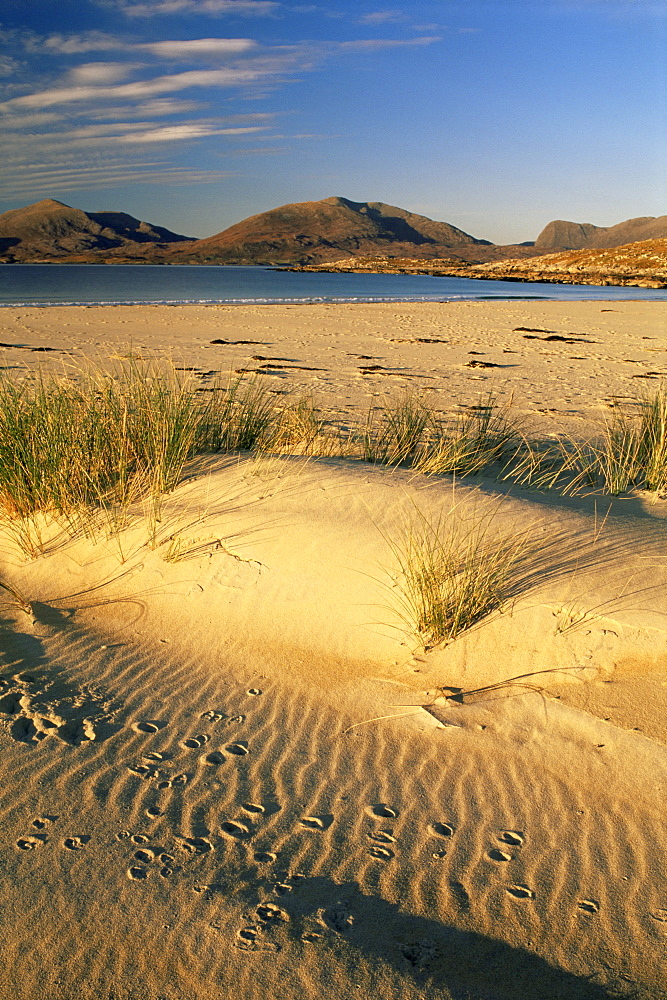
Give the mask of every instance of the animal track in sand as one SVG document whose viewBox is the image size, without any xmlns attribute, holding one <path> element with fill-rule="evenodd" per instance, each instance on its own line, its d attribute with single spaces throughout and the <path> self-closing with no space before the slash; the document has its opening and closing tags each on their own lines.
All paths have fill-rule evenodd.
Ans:
<svg viewBox="0 0 667 1000">
<path fill-rule="evenodd" d="M 376 803 L 367 807 L 366 811 L 368 815 L 378 818 L 386 818 L 393 819 L 398 818 L 399 814 L 398 810 L 384 803 Z"/>
<path fill-rule="evenodd" d="M 152 751 L 142 754 L 143 759 L 148 760 L 154 762 L 159 762 L 168 760 L 172 757 L 170 754 L 163 752 Z"/>
<path fill-rule="evenodd" d="M 243 810 L 252 814 L 263 814 L 267 811 L 264 806 L 260 804 L 252 802 L 247 802 L 242 804 L 242 808 Z"/>
<path fill-rule="evenodd" d="M 583 911 L 589 914 L 595 914 L 599 912 L 600 906 L 598 901 L 586 899 L 578 901 L 577 905 L 579 910 Z"/>
<path fill-rule="evenodd" d="M 256 911 L 257 915 L 262 922 L 269 923 L 280 921 L 285 922 L 289 922 L 290 918 L 289 914 L 284 910 L 272 903 L 264 903 L 257 906 Z"/>
<path fill-rule="evenodd" d="M 428 828 L 430 833 L 445 838 L 449 838 L 453 836 L 455 829 L 452 825 L 444 822 L 435 822 L 430 824 Z"/>
<path fill-rule="evenodd" d="M 505 887 L 507 893 L 517 899 L 533 899 L 535 896 L 535 892 L 525 885 L 518 884 Z"/>
<path fill-rule="evenodd" d="M 261 940 L 263 928 L 259 925 L 249 925 L 242 928 L 237 932 L 236 939 L 234 943 L 237 948 L 244 951 L 267 951 L 276 953 L 281 950 L 279 944 L 272 942 L 268 942 Z"/>
<path fill-rule="evenodd" d="M 131 866 L 127 871 L 127 877 L 132 880 L 143 880 L 148 877 L 148 873 L 145 869 L 138 866 Z"/>
<path fill-rule="evenodd" d="M 46 828 L 50 824 L 56 821 L 60 817 L 53 815 L 47 815 L 43 816 L 37 817 L 33 820 L 31 825 L 36 829 L 41 830 Z"/>
<path fill-rule="evenodd" d="M 436 945 L 431 940 L 425 940 L 407 943 L 400 946 L 400 950 L 404 957 L 414 968 L 421 969 L 431 961 L 437 953 Z"/>
<path fill-rule="evenodd" d="M 192 838 L 183 838 L 179 845 L 181 849 L 189 853 L 199 855 L 209 853 L 213 851 L 213 846 L 210 841 L 205 838 L 194 837 Z"/>
<path fill-rule="evenodd" d="M 368 854 L 373 858 L 377 860 L 386 861 L 391 860 L 395 855 L 393 851 L 390 848 L 381 846 L 377 846 L 369 848 Z"/>
<path fill-rule="evenodd" d="M 255 688 L 251 688 L 247 690 L 246 694 L 253 697 L 257 697 L 259 696 L 263 693 L 261 689 Z"/>
<path fill-rule="evenodd" d="M 186 749 L 200 749 L 210 741 L 210 734 L 199 734 L 199 735 L 187 738 L 181 741 L 180 746 Z"/>
<path fill-rule="evenodd" d="M 253 859 L 257 862 L 263 864 L 274 863 L 277 859 L 277 855 L 272 852 L 260 852 L 255 852 Z"/>
<path fill-rule="evenodd" d="M 355 920 L 343 903 L 337 902 L 328 908 L 320 910 L 318 915 L 320 921 L 324 926 L 338 934 L 343 934 L 351 928 Z"/>
<path fill-rule="evenodd" d="M 200 715 L 200 718 L 205 720 L 210 721 L 215 723 L 221 721 L 226 718 L 225 713 L 219 712 L 212 710 L 208 710 Z"/>
<path fill-rule="evenodd" d="M 149 864 L 155 860 L 156 855 L 152 850 L 146 849 L 140 849 L 134 853 L 135 860 L 139 861 L 144 864 Z"/>
<path fill-rule="evenodd" d="M 331 814 L 321 814 L 323 815 L 306 816 L 301 818 L 300 821 L 301 826 L 307 829 L 318 831 L 323 831 L 328 829 L 332 824 L 334 820 L 334 816 Z"/>
<path fill-rule="evenodd" d="M 135 834 L 131 836 L 132 842 L 136 844 L 143 844 L 148 843 L 151 839 L 149 835 L 143 834 Z"/>
<path fill-rule="evenodd" d="M 148 807 L 145 811 L 145 814 L 150 818 L 157 818 L 163 815 L 163 811 L 157 806 Z"/>
<path fill-rule="evenodd" d="M 32 851 L 44 845 L 47 841 L 47 837 L 44 835 L 32 835 L 18 839 L 16 842 L 17 849 L 24 851 Z"/>
<path fill-rule="evenodd" d="M 249 753 L 249 749 L 246 743 L 242 742 L 236 742 L 230 744 L 225 747 L 227 753 L 237 756 L 244 756 Z"/>
<path fill-rule="evenodd" d="M 221 831 L 223 835 L 236 840 L 244 840 L 249 839 L 252 835 L 252 829 L 244 823 L 239 821 L 232 821 L 226 820 L 221 825 Z"/>
<path fill-rule="evenodd" d="M 458 907 L 463 910 L 468 910 L 470 907 L 470 896 L 468 891 L 461 881 L 453 879 L 449 879 L 449 889 Z"/>
<path fill-rule="evenodd" d="M 667 923 L 667 909 L 660 908 L 650 913 L 651 918 L 656 921 L 662 923 Z"/>
<path fill-rule="evenodd" d="M 227 757 L 220 751 L 212 751 L 212 752 L 199 759 L 203 763 L 212 766 L 217 766 L 223 763 Z"/>
<path fill-rule="evenodd" d="M 148 721 L 142 721 L 132 724 L 132 728 L 135 732 L 145 734 L 153 734 L 157 732 L 166 725 L 166 724 L 157 720 L 150 720 Z"/>
<path fill-rule="evenodd" d="M 517 831 L 500 831 L 496 836 L 500 842 L 514 846 L 521 846 L 524 841 L 524 836 L 523 832 Z"/>
<path fill-rule="evenodd" d="M 367 835 L 370 840 L 383 844 L 395 843 L 396 839 L 392 834 L 392 830 L 380 830 Z"/>
<path fill-rule="evenodd" d="M 76 836 L 65 838 L 63 842 L 63 847 L 72 851 L 77 851 L 83 849 L 90 840 L 90 836 L 86 835 Z"/>
<path fill-rule="evenodd" d="M 488 852 L 487 856 L 492 860 L 499 862 L 508 862 L 513 860 L 513 856 L 506 852 L 496 848 L 491 848 Z"/>
</svg>

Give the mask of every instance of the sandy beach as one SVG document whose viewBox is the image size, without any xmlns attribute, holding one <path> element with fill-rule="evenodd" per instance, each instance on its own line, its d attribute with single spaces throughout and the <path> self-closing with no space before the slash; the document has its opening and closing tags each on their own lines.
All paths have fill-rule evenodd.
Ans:
<svg viewBox="0 0 667 1000">
<path fill-rule="evenodd" d="M 0 813 L 1 875 L 0 994 L 4 1000 L 270 1000 L 374 998 L 397 1000 L 659 1000 L 667 995 L 667 893 L 664 804 L 667 793 L 667 500 L 639 492 L 625 498 L 540 492 L 479 476 L 454 480 L 336 458 L 213 455 L 192 460 L 150 537 L 139 517 L 116 535 L 44 528 L 42 554 L 29 560 L 8 523 L 0 537 L 1 578 L 13 588 L 0 596 Z M 6 375 L 61 371 L 115 358 L 171 359 L 205 390 L 231 373 L 253 372 L 277 398 L 306 393 L 342 424 L 408 390 L 445 415 L 475 405 L 490 393 L 509 402 L 528 436 L 591 435 L 617 402 L 656 388 L 667 375 L 667 305 L 659 302 L 516 302 L 377 305 L 0 308 L 0 357 Z M 395 542 L 415 515 L 432 523 L 452 515 L 462 526 L 489 516 L 497 533 L 531 538 L 506 606 L 446 645 L 425 650 L 407 616 Z"/>
</svg>

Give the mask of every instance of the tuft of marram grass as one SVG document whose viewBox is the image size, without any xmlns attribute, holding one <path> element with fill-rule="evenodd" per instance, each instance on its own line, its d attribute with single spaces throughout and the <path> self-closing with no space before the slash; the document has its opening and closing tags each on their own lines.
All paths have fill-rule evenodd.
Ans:
<svg viewBox="0 0 667 1000">
<path fill-rule="evenodd" d="M 500 405 L 493 395 L 489 395 L 486 400 L 458 415 L 453 422 L 433 419 L 431 433 L 420 449 L 413 463 L 414 470 L 429 475 L 457 474 L 464 475 L 480 472 L 505 459 L 509 452 L 515 453 L 518 448 L 520 437 L 509 415 L 510 404 Z"/>
<path fill-rule="evenodd" d="M 361 435 L 362 456 L 365 460 L 378 464 L 394 466 L 413 460 L 417 454 L 423 442 L 424 435 L 432 419 L 431 411 L 411 394 L 407 393 L 396 401 L 385 406 L 379 415 L 375 411 L 370 410 Z"/>
<path fill-rule="evenodd" d="M 451 641 L 505 607 L 508 601 L 520 592 L 526 560 L 534 549 L 533 535 L 527 527 L 510 535 L 498 534 L 493 525 L 497 509 L 496 505 L 465 518 L 461 516 L 456 506 L 433 521 L 417 509 L 399 539 L 387 539 L 401 570 L 402 617 L 426 649 Z"/>
</svg>

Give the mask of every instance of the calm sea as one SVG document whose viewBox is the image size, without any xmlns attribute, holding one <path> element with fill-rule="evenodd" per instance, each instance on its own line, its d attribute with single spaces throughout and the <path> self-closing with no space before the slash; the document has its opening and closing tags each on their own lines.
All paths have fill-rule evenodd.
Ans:
<svg viewBox="0 0 667 1000">
<path fill-rule="evenodd" d="M 0 265 L 0 306 L 99 304 L 161 304 L 216 303 L 239 304 L 368 302 L 404 302 L 501 299 L 610 300 L 628 299 L 649 300 L 667 300 L 667 289 L 653 289 L 505 282 L 419 275 L 305 273 L 281 271 L 263 267 L 219 266 L 83 265 L 15 265 Z"/>
</svg>

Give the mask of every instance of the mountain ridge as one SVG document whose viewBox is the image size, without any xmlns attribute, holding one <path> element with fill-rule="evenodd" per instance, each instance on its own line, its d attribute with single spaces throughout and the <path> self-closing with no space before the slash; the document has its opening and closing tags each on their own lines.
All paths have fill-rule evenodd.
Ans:
<svg viewBox="0 0 667 1000">
<path fill-rule="evenodd" d="M 440 261 L 446 259 L 461 265 L 490 265 L 495 262 L 523 260 L 561 251 L 620 246 L 640 240 L 667 238 L 667 217 L 638 217 L 610 227 L 557 220 L 548 223 L 535 242 L 501 246 L 471 235 L 454 226 L 383 202 L 356 202 L 338 195 L 315 201 L 291 203 L 248 217 L 213 235 L 200 239 L 184 236 L 118 211 L 86 212 L 49 198 L 0 214 L 0 262 L 140 263 L 161 264 L 231 264 L 305 266 L 332 263 L 356 257 L 376 257 Z"/>
</svg>

